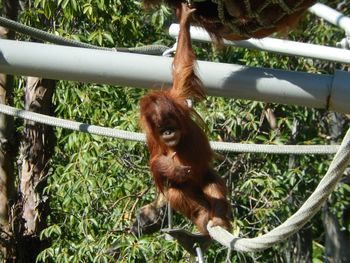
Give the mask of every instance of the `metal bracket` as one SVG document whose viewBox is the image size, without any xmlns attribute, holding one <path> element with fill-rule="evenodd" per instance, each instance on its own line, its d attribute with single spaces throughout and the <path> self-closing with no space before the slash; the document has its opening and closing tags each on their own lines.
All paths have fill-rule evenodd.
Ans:
<svg viewBox="0 0 350 263">
<path fill-rule="evenodd" d="M 168 57 L 172 57 L 176 52 L 178 40 L 178 38 L 176 38 L 176 42 L 174 43 L 173 47 L 170 48 L 163 53 L 162 56 Z"/>
<path fill-rule="evenodd" d="M 200 251 L 205 251 L 209 246 L 212 242 L 212 240 L 210 236 L 199 234 L 195 234 L 182 229 L 162 229 L 161 231 L 164 233 L 168 234 L 177 240 L 182 247 L 193 256 L 197 256 L 198 252 L 197 253 L 198 247 L 202 250 Z"/>
<path fill-rule="evenodd" d="M 348 37 L 343 38 L 341 41 L 336 43 L 336 46 L 339 48 L 348 49 L 349 51 L 350 47 L 350 36 L 346 36 Z"/>
</svg>

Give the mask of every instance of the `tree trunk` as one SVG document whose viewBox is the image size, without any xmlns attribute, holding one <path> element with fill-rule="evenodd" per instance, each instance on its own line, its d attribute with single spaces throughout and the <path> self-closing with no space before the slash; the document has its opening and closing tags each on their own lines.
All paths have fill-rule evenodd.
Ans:
<svg viewBox="0 0 350 263">
<path fill-rule="evenodd" d="M 20 247 L 16 248 L 16 258 L 17 262 L 35 262 L 36 257 L 47 244 L 45 241 L 40 241 L 39 236 L 40 232 L 46 225 L 46 219 L 48 211 L 48 206 L 47 197 L 43 196 L 42 190 L 45 187 L 49 169 L 49 161 L 52 155 L 55 143 L 55 139 L 52 127 L 40 124 L 30 121 L 25 121 L 25 129 L 21 146 L 21 156 L 22 166 L 20 180 L 21 205 L 22 209 L 21 213 L 22 219 L 20 223 L 21 224 L 23 239 Z M 55 85 L 55 81 L 32 77 L 28 77 L 26 89 L 25 108 L 30 111 L 51 115 L 53 114 L 52 101 L 52 97 Z"/>
<path fill-rule="evenodd" d="M 312 261 L 312 230 L 310 226 L 306 225 L 289 239 L 288 244 L 289 249 L 287 250 L 285 254 L 285 258 L 287 263 L 311 263 Z"/>
<path fill-rule="evenodd" d="M 14 172 L 14 160 L 18 146 L 14 137 L 14 131 L 13 118 L 3 114 L 0 114 L 0 187 L 0 229 L 5 233 L 9 234 L 9 214 L 8 212 L 9 204 L 13 198 L 14 190 L 14 183 L 15 179 Z M 13 101 L 12 99 L 13 93 L 13 76 L 2 74 L 0 74 L 0 103 L 11 105 Z M 13 1 L 5 0 L 3 2 L 3 10 L 4 8 L 3 16 L 15 20 L 17 19 L 18 9 L 18 1 L 14 0 Z M 0 39 L 13 39 L 14 33 L 3 27 L 0 27 Z M 0 245 L 0 250 L 3 257 L 6 257 L 6 248 Z M 1 254 L 0 259 L 1 261 Z"/>
<path fill-rule="evenodd" d="M 290 263 L 312 263 L 312 230 L 308 223 L 306 226 L 305 226 L 288 240 L 288 249 L 284 252 L 285 262 Z M 297 119 L 294 119 L 292 130 L 292 136 L 290 140 L 291 145 L 296 143 L 296 138 L 298 134 L 299 130 L 299 123 Z M 296 160 L 295 155 L 289 155 L 289 170 L 294 168 L 299 165 Z M 295 202 L 292 196 L 290 201 L 294 206 Z M 295 204 L 300 205 L 302 204 Z"/>
<path fill-rule="evenodd" d="M 323 212 L 323 221 L 325 232 L 325 245 L 326 249 L 325 254 L 325 263 L 345 263 L 350 262 L 350 233 L 346 229 L 342 230 L 338 219 L 329 209 L 330 203 L 329 201 L 324 205 Z M 336 113 L 331 113 L 329 124 L 330 135 L 331 135 L 333 144 L 338 142 L 343 130 L 345 121 L 343 115 Z M 346 225 L 348 215 L 350 210 L 350 205 L 341 212 L 343 212 L 344 224 Z M 350 184 L 349 175 L 349 170 L 341 183 Z"/>
<path fill-rule="evenodd" d="M 43 196 L 43 188 L 45 187 L 49 169 L 49 161 L 52 155 L 55 143 L 55 139 L 52 127 L 40 124 L 30 121 L 24 121 L 25 127 L 21 144 L 20 159 L 17 163 L 21 166 L 19 178 L 19 192 L 15 201 L 11 208 L 10 219 L 10 237 L 6 236 L 8 242 L 7 247 L 6 262 L 35 262 L 38 255 L 42 250 L 48 246 L 48 241 L 39 239 L 41 230 L 46 226 L 46 219 L 48 211 L 48 206 L 47 197 Z M 52 97 L 55 84 L 54 80 L 48 80 L 31 77 L 27 77 L 26 98 L 25 104 L 26 110 L 45 114 L 52 115 Z M 0 239 L 4 244 L 3 236 L 0 235 Z"/>
<path fill-rule="evenodd" d="M 28 121 L 24 121 L 25 127 L 21 144 L 20 159 L 18 165 L 23 165 L 19 169 L 18 191 L 15 191 L 14 160 L 18 147 L 17 140 L 14 140 L 14 130 L 13 119 L 0 114 L 0 140 L 1 144 L 0 151 L 0 241 L 1 247 L 0 262 L 3 258 L 7 262 L 35 262 L 38 254 L 47 246 L 48 242 L 40 240 L 39 236 L 41 231 L 46 225 L 46 220 L 48 209 L 47 197 L 44 197 L 42 193 L 45 186 L 49 168 L 49 163 L 55 143 L 53 131 L 51 127 Z M 45 80 L 28 76 L 27 82 L 25 104 L 26 110 L 45 114 L 52 115 L 52 97 L 55 84 L 54 80 Z M 12 104 L 13 80 L 10 76 L 0 75 L 0 103 Z M 12 19 L 16 19 L 19 7 L 19 0 L 4 0 L 4 15 Z M 1 37 L 12 38 L 13 33 L 4 28 L 0 28 Z"/>
<path fill-rule="evenodd" d="M 350 238 L 349 233 L 345 230 L 341 230 L 341 228 L 337 218 L 329 209 L 329 204 L 328 202 L 324 205 L 323 212 L 323 222 L 325 230 L 326 241 L 325 242 L 326 251 L 325 260 L 326 263 L 348 263 L 350 260 L 350 249 L 349 251 L 350 243 Z"/>
</svg>

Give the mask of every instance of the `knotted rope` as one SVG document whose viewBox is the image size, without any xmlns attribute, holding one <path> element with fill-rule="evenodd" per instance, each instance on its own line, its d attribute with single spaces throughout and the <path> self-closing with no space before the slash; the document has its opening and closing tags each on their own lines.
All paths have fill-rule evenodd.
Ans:
<svg viewBox="0 0 350 263">
<path fill-rule="evenodd" d="M 316 214 L 335 187 L 341 178 L 350 161 L 350 129 L 349 129 L 343 140 L 341 145 L 330 166 L 326 174 L 315 190 L 299 210 L 282 224 L 264 235 L 253 238 L 241 238 L 233 236 L 233 235 L 219 226 L 213 227 L 212 226 L 210 221 L 207 228 L 211 237 L 223 245 L 233 250 L 245 252 L 253 252 L 263 250 L 268 248 L 286 239 L 298 231 Z"/>
</svg>

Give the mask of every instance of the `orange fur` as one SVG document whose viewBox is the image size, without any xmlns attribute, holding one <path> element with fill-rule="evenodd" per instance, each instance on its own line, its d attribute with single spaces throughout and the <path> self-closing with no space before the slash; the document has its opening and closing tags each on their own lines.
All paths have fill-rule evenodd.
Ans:
<svg viewBox="0 0 350 263">
<path fill-rule="evenodd" d="M 151 155 L 150 166 L 155 183 L 160 192 L 164 193 L 172 208 L 189 218 L 197 227 L 201 233 L 208 235 L 206 227 L 209 219 L 215 224 L 230 229 L 229 210 L 229 204 L 226 198 L 227 192 L 224 181 L 212 170 L 211 163 L 213 154 L 207 137 L 196 121 L 192 118 L 197 112 L 187 106 L 186 99 L 191 98 L 199 100 L 205 98 L 202 84 L 195 73 L 195 58 L 191 44 L 189 30 L 189 19 L 192 12 L 183 4 L 180 11 L 180 32 L 174 64 L 173 76 L 174 82 L 170 90 L 151 92 L 140 101 L 141 123 L 146 133 L 148 147 Z M 177 144 L 171 147 L 162 140 L 160 132 L 170 120 L 174 129 L 181 135 Z"/>
</svg>

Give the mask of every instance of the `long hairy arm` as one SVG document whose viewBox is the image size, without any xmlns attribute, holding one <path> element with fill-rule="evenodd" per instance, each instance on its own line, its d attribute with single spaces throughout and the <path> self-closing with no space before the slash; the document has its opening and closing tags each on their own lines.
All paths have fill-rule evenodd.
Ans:
<svg viewBox="0 0 350 263">
<path fill-rule="evenodd" d="M 198 101 L 204 99 L 205 96 L 202 84 L 195 72 L 195 56 L 192 47 L 190 35 L 190 23 L 191 15 L 196 9 L 190 9 L 186 3 L 182 3 L 181 7 L 177 9 L 178 16 L 180 20 L 180 29 L 177 47 L 175 56 L 173 64 L 173 87 L 171 91 L 171 94 L 179 98 L 187 99 L 188 98 L 192 98 Z"/>
</svg>

